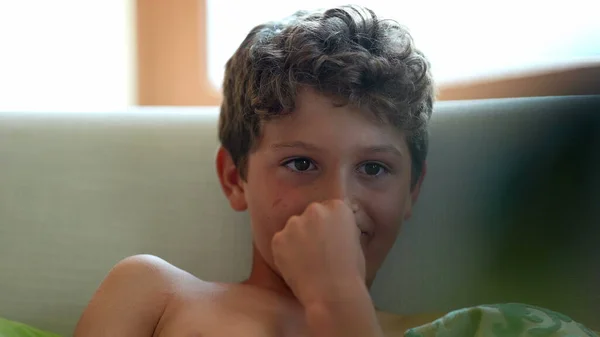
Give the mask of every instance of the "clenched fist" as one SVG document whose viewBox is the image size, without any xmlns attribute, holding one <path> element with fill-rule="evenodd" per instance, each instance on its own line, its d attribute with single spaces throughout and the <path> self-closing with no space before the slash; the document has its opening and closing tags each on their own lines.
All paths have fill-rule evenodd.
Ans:
<svg viewBox="0 0 600 337">
<path fill-rule="evenodd" d="M 310 204 L 301 215 L 291 217 L 282 231 L 275 234 L 272 240 L 272 249 L 274 262 L 287 284 L 301 303 L 305 304 L 317 301 L 341 301 L 350 300 L 358 287 L 365 288 L 365 261 L 360 242 L 361 231 L 357 226 L 352 210 L 341 200 L 332 200 L 324 202 Z"/>
</svg>

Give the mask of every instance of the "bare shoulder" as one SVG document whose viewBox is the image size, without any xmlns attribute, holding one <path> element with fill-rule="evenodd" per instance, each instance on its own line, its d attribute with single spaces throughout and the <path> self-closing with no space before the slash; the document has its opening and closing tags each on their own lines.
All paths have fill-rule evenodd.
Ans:
<svg viewBox="0 0 600 337">
<path fill-rule="evenodd" d="M 114 277 L 122 278 L 125 283 L 131 286 L 140 286 L 139 282 L 149 283 L 149 286 L 170 289 L 182 283 L 191 282 L 199 280 L 190 274 L 157 256 L 142 254 L 128 257 L 119 262 L 110 272 L 107 278 Z"/>
<path fill-rule="evenodd" d="M 193 276 L 157 257 L 149 255 L 136 255 L 122 260 L 112 268 L 95 293 L 79 321 L 75 331 L 75 337 L 86 336 L 152 336 L 169 302 L 177 292 L 186 283 L 195 281 Z"/>
<path fill-rule="evenodd" d="M 127 257 L 120 261 L 111 270 L 107 278 L 114 277 L 120 277 L 127 276 L 127 278 L 132 276 L 135 278 L 141 276 L 147 277 L 150 276 L 154 279 L 168 281 L 169 277 L 181 271 L 181 270 L 164 260 L 156 256 L 144 254 Z"/>
</svg>

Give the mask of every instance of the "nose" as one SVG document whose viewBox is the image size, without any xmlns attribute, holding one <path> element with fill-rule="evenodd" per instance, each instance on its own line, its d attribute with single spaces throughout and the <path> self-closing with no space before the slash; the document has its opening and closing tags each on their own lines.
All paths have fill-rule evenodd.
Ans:
<svg viewBox="0 0 600 337">
<path fill-rule="evenodd" d="M 352 211 L 353 213 L 357 213 L 359 209 L 359 203 L 354 200 L 350 198 L 345 198 L 344 201 Z"/>
<path fill-rule="evenodd" d="M 349 208 L 351 208 L 354 213 L 358 212 L 359 206 L 358 201 L 354 194 L 354 187 L 351 180 L 343 174 L 339 173 L 334 176 L 325 177 L 326 181 L 322 183 L 323 188 L 321 198 L 322 201 L 335 199 L 344 201 Z"/>
</svg>

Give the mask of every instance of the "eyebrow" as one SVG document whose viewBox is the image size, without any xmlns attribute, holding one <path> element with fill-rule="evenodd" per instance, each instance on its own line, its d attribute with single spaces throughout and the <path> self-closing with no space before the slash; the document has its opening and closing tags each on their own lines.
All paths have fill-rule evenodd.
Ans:
<svg viewBox="0 0 600 337">
<path fill-rule="evenodd" d="M 317 146 L 313 144 L 308 143 L 301 141 L 294 141 L 290 142 L 286 142 L 278 143 L 271 145 L 271 148 L 276 151 L 279 150 L 292 148 L 301 149 L 318 152 L 323 152 L 324 150 Z M 403 153 L 399 149 L 392 145 L 377 145 L 375 146 L 369 146 L 360 148 L 359 152 L 370 153 L 388 153 L 399 157 L 403 157 Z"/>
<path fill-rule="evenodd" d="M 388 153 L 399 157 L 403 157 L 403 153 L 397 148 L 395 146 L 389 145 L 383 145 L 379 146 L 373 146 L 362 148 L 361 151 L 368 153 Z"/>
<path fill-rule="evenodd" d="M 316 151 L 322 151 L 318 146 L 308 143 L 301 141 L 294 141 L 292 142 L 285 142 L 273 144 L 272 143 L 271 148 L 274 150 L 278 150 L 290 148 L 299 148 L 307 150 Z"/>
</svg>

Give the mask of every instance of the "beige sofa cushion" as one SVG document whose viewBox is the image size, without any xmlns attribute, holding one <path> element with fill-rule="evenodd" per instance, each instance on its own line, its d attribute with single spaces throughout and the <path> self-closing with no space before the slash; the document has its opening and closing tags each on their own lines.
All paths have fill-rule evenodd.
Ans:
<svg viewBox="0 0 600 337">
<path fill-rule="evenodd" d="M 46 112 L 0 112 L 0 316 L 69 336 L 86 303 L 110 267 L 125 256 L 141 253 L 156 254 L 206 280 L 235 281 L 245 278 L 250 266 L 251 237 L 246 214 L 232 212 L 221 192 L 215 175 L 214 156 L 217 146 L 216 126 L 218 109 L 214 108 L 145 108 L 122 112 L 68 113 Z M 600 202 L 600 131 L 599 97 L 545 98 L 438 103 L 434 114 L 428 175 L 413 219 L 407 223 L 375 283 L 372 294 L 379 307 L 399 313 L 442 312 L 483 303 L 524 302 L 559 310 L 586 324 L 600 309 L 598 262 L 600 255 L 597 206 Z"/>
</svg>

